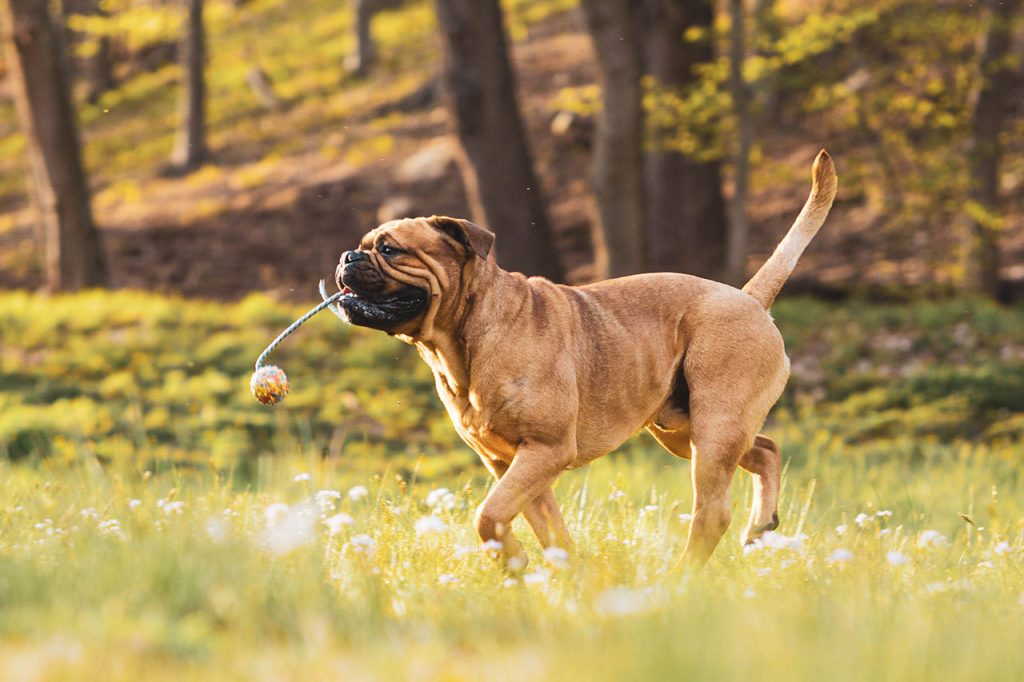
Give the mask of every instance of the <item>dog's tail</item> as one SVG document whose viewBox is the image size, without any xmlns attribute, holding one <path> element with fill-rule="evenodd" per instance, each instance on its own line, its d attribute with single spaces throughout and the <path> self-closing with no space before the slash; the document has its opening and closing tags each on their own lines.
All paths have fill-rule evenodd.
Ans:
<svg viewBox="0 0 1024 682">
<path fill-rule="evenodd" d="M 812 188 L 805 205 L 792 226 L 771 256 L 741 290 L 756 299 L 767 311 L 794 270 L 800 256 L 825 221 L 837 192 L 837 177 L 832 159 L 823 148 L 815 159 L 812 169 Z"/>
</svg>

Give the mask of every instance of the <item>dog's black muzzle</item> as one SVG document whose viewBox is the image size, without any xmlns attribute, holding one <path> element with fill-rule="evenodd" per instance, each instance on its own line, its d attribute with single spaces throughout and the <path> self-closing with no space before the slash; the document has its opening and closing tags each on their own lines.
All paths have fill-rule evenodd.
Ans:
<svg viewBox="0 0 1024 682">
<path fill-rule="evenodd" d="M 398 325 L 411 320 L 423 313 L 427 306 L 427 293 L 420 288 L 410 285 L 404 285 L 397 290 L 388 291 L 389 280 L 374 264 L 372 259 L 364 251 L 345 251 L 336 270 L 336 279 L 339 289 L 345 294 L 338 302 L 352 324 L 386 331 L 390 331 Z"/>
</svg>

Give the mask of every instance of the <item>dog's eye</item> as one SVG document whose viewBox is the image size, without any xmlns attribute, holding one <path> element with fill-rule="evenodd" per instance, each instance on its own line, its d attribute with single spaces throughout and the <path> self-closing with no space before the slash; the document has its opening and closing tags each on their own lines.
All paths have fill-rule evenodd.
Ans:
<svg viewBox="0 0 1024 682">
<path fill-rule="evenodd" d="M 378 252 L 382 255 L 386 257 L 391 257 L 402 253 L 402 250 L 389 244 L 385 243 L 378 246 Z"/>
</svg>

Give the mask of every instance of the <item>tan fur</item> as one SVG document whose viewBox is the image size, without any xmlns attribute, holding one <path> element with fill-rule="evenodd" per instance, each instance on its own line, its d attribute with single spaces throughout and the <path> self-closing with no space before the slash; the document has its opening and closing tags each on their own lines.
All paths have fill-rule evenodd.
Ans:
<svg viewBox="0 0 1024 682">
<path fill-rule="evenodd" d="M 429 308 L 416 318 L 388 331 L 416 347 L 434 373 L 438 393 L 459 435 L 476 451 L 498 481 L 478 509 L 476 527 L 482 540 L 501 540 L 506 558 L 522 565 L 523 550 L 510 529 L 513 518 L 523 512 L 542 545 L 569 547 L 570 540 L 552 492 L 552 485 L 562 471 L 578 467 L 617 448 L 644 427 L 673 454 L 691 459 L 695 499 L 684 559 L 699 565 L 708 559 L 729 523 L 731 480 L 738 465 L 755 476 L 755 497 L 745 541 L 776 525 L 780 462 L 778 446 L 757 432 L 785 386 L 790 371 L 781 336 L 766 311 L 804 247 L 823 220 L 836 190 L 831 161 L 823 151 L 815 164 L 815 182 L 810 199 L 778 251 L 742 292 L 729 286 L 683 274 L 642 274 L 576 288 L 501 270 L 492 257 L 480 257 L 491 248 L 484 230 L 464 221 L 435 217 L 388 222 L 364 237 L 360 250 L 369 254 L 377 271 L 396 288 L 411 284 L 429 291 Z M 683 375 L 690 394 L 685 410 L 671 400 L 678 371 Z M 388 260 L 377 252 L 383 239 L 407 252 Z"/>
</svg>

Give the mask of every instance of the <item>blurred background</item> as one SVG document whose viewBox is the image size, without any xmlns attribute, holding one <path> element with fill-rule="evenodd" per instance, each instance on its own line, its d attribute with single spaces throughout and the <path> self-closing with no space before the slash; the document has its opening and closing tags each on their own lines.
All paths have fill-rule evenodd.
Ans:
<svg viewBox="0 0 1024 682">
<path fill-rule="evenodd" d="M 795 1 L 785 0 L 604 0 L 411 1 L 387 0 L 64 0 L 60 2 L 13 0 L 4 4 L 0 99 L 0 286 L 23 289 L 132 288 L 227 300 L 260 290 L 306 299 L 318 278 L 331 273 L 338 254 L 383 219 L 436 213 L 470 217 L 498 233 L 498 256 L 505 266 L 574 283 L 642 271 L 676 270 L 741 284 L 778 242 L 807 194 L 810 161 L 822 146 L 835 156 L 842 185 L 833 215 L 800 266 L 791 289 L 831 296 L 864 293 L 904 298 L 967 291 L 1007 300 L 1024 297 L 1024 90 L 1020 2 L 941 0 Z"/>
<path fill-rule="evenodd" d="M 253 360 L 276 333 L 316 300 L 316 281 L 332 275 L 339 254 L 382 220 L 434 213 L 468 217 L 497 232 L 497 257 L 505 267 L 576 284 L 641 271 L 680 270 L 740 285 L 763 262 L 790 225 L 808 193 L 811 160 L 823 146 L 835 157 L 841 184 L 835 207 L 775 309 L 794 360 L 794 377 L 780 413 L 836 420 L 845 443 L 904 438 L 977 441 L 1019 439 L 1024 407 L 1024 340 L 1016 301 L 1024 295 L 1024 26 L 1020 1 L 862 0 L 853 1 L 711 0 L 304 0 L 4 0 L 0 99 L 0 288 L 0 452 L 15 460 L 45 456 L 204 464 L 253 473 L 260 454 L 294 450 L 319 458 L 359 452 L 434 453 L 433 467 L 473 463 L 437 404 L 428 370 L 400 343 L 319 316 L 274 356 L 293 378 L 293 394 L 279 410 L 261 409 L 244 389 Z"/>
</svg>

